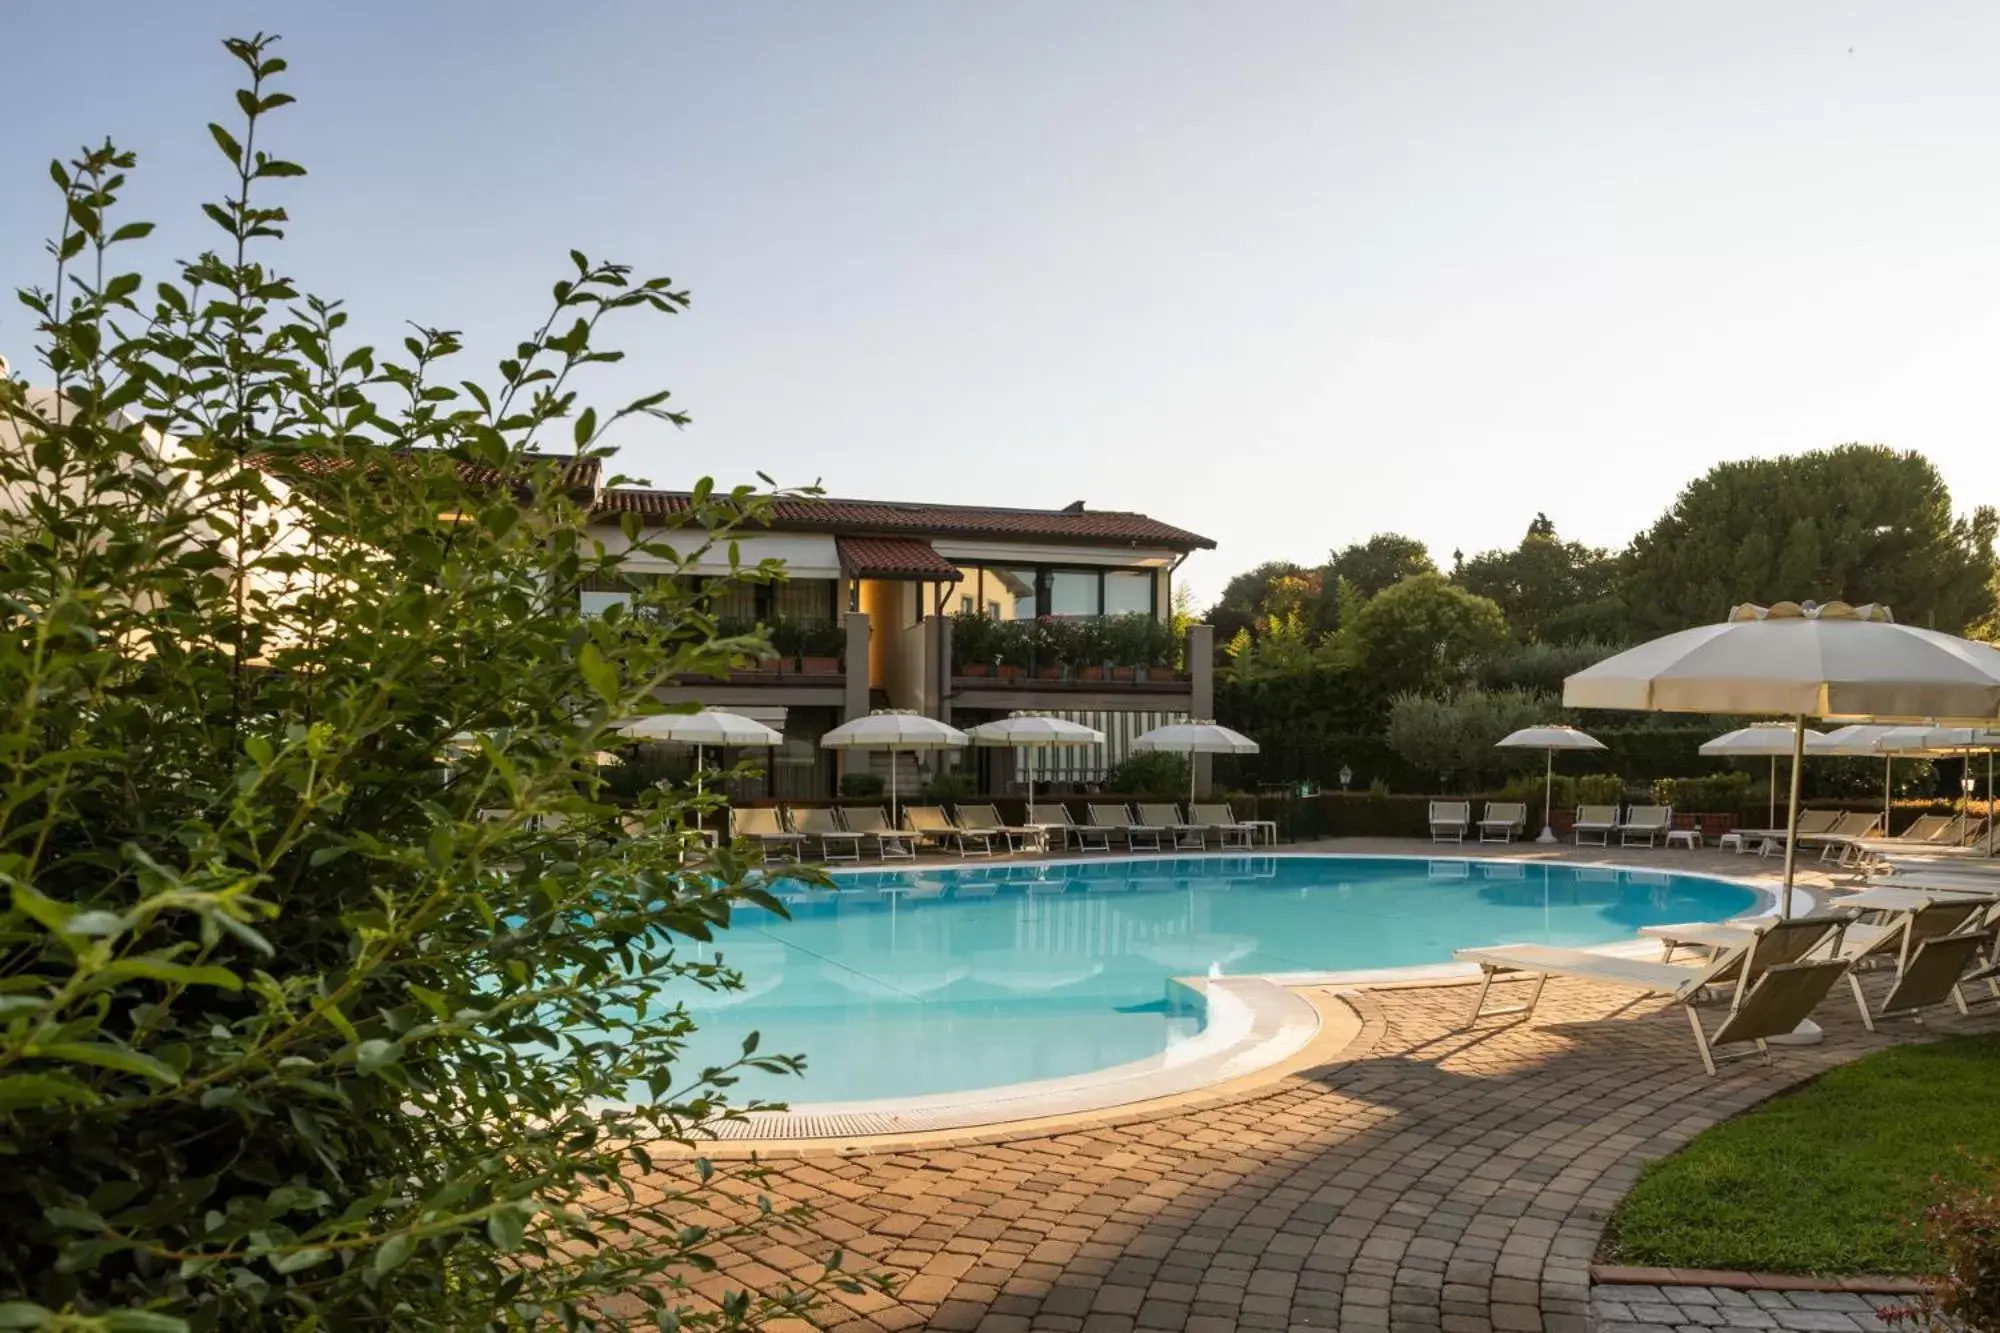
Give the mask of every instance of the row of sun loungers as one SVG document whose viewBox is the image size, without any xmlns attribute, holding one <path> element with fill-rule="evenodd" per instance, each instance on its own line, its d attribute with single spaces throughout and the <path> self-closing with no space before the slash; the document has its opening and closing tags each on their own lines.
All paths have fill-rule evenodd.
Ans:
<svg viewBox="0 0 2000 1333">
<path fill-rule="evenodd" d="M 1572 827 L 1575 843 L 1607 846 L 1615 834 L 1623 846 L 1657 846 L 1672 830 L 1672 807 L 1630 806 L 1621 819 L 1618 805 L 1586 805 L 1579 807 Z M 1433 842 L 1463 842 L 1469 830 L 1477 828 L 1479 842 L 1508 842 L 1524 834 L 1528 815 L 1526 803 L 1488 801 L 1476 823 L 1471 817 L 1471 801 L 1431 801 L 1429 809 L 1429 827 Z"/>
<path fill-rule="evenodd" d="M 905 806 L 899 828 L 882 808 L 748 807 L 731 810 L 731 836 L 758 846 L 767 858 L 774 853 L 796 861 L 811 847 L 822 861 L 859 861 L 871 847 L 880 860 L 911 859 L 923 845 L 956 852 L 963 857 L 1046 846 L 1053 840 L 1086 851 L 1110 851 L 1114 841 L 1129 850 L 1204 850 L 1213 838 L 1220 847 L 1251 847 L 1260 834 L 1275 834 L 1272 822 L 1238 820 L 1225 803 L 1193 803 L 1186 809 L 1166 802 L 1136 804 L 1092 803 L 1080 824 L 1061 803 L 1029 805 L 1025 824 L 1005 824 L 994 805 L 963 803 L 948 811 L 944 806 Z"/>
<path fill-rule="evenodd" d="M 1741 1054 L 1767 1053 L 1767 1040 L 1794 1031 L 1838 983 L 1846 979 L 1865 1027 L 1949 1001 L 1962 1013 L 1969 1012 L 1968 988 L 1985 991 L 1982 1000 L 2000 999 L 2000 874 L 1959 876 L 1955 888 L 1870 889 L 1809 916 L 1794 919 L 1653 926 L 1640 932 L 1663 942 L 1664 956 L 1657 961 L 1531 943 L 1458 950 L 1455 957 L 1478 964 L 1483 974 L 1466 1027 L 1498 1014 L 1533 1014 L 1548 976 L 1571 977 L 1670 1000 L 1686 1012 L 1701 1059 L 1710 1075 L 1717 1071 L 1717 1047 L 1750 1044 Z M 1525 1004 L 1487 1009 L 1494 979 L 1516 975 L 1534 978 Z M 1723 1018 L 1711 1028 L 1695 1007 L 1727 986 L 1731 993 Z M 1891 970 L 1890 986 L 1872 1006 L 1861 982 L 1863 973 Z M 1680 949 L 1705 950 L 1706 958 L 1695 967 L 1671 961 Z"/>
</svg>

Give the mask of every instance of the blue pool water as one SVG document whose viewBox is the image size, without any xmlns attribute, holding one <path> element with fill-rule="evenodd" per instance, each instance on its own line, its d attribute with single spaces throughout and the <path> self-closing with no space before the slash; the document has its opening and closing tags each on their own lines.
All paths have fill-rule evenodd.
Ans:
<svg viewBox="0 0 2000 1333">
<path fill-rule="evenodd" d="M 1448 961 L 1454 948 L 1521 940 L 1579 946 L 1630 937 L 1639 925 L 1724 918 L 1748 910 L 1755 898 L 1749 890 L 1703 877 L 1596 867 L 1410 858 L 1158 856 L 1132 860 L 839 872 L 840 890 L 786 894 L 791 920 L 750 908 L 697 957 L 721 959 L 744 975 L 744 991 L 682 995 L 699 1026 L 684 1070 L 728 1062 L 754 1029 L 764 1052 L 806 1055 L 804 1078 L 748 1074 L 735 1092 L 804 1104 L 953 1092 L 1088 1072 L 1158 1054 L 1199 1031 L 1200 1016 L 1174 1010 L 1170 977 L 1381 968 Z"/>
</svg>

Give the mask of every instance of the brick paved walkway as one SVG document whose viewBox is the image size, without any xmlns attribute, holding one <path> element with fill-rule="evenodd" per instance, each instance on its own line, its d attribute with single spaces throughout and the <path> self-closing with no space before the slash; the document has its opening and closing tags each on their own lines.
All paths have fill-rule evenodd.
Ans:
<svg viewBox="0 0 2000 1333">
<path fill-rule="evenodd" d="M 1600 1285 L 1592 1291 L 1592 1315 L 1599 1333 L 1752 1333 L 1763 1330 L 1796 1330 L 1802 1333 L 1886 1333 L 1887 1324 L 1876 1315 L 1879 1309 L 1899 1305 L 1907 1298 L 1831 1292 L 1748 1291 L 1700 1286 L 1667 1287 Z"/>
<path fill-rule="evenodd" d="M 1780 1051 L 1775 1068 L 1747 1061 L 1705 1078 L 1680 1013 L 1582 982 L 1551 981 L 1534 1026 L 1494 1020 L 1473 1033 L 1453 1033 L 1471 998 L 1463 985 L 1373 992 L 1353 997 L 1363 1030 L 1341 1059 L 1219 1108 L 1174 1111 L 985 1146 L 773 1161 L 764 1188 L 778 1206 L 807 1202 L 818 1211 L 812 1224 L 718 1256 L 722 1271 L 695 1280 L 697 1292 L 772 1289 L 844 1247 L 850 1268 L 891 1271 L 901 1280 L 897 1296 L 844 1296 L 816 1319 L 839 1333 L 911 1329 L 1101 1333 L 1298 1328 L 1581 1331 L 1589 1326 L 1588 1269 L 1606 1214 L 1632 1183 L 1640 1164 L 1790 1083 L 1864 1052 L 1927 1033 L 1906 1023 L 1871 1039 L 1842 1004 L 1823 1005 L 1824 1045 Z M 1991 1017 L 1936 1022 L 1930 1030 L 1995 1026 Z"/>
</svg>

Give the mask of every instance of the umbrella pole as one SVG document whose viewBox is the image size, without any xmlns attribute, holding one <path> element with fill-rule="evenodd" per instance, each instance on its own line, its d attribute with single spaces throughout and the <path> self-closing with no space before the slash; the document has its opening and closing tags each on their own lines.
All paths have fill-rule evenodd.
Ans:
<svg viewBox="0 0 2000 1333">
<path fill-rule="evenodd" d="M 697 788 L 697 825 L 698 831 L 703 831 L 705 824 L 705 811 L 701 808 L 700 801 L 703 794 L 703 745 L 697 744 L 696 766 Z"/>
<path fill-rule="evenodd" d="M 894 748 L 890 746 L 889 751 L 891 762 L 891 772 L 889 785 L 892 805 L 891 810 L 891 822 L 892 828 L 900 828 L 900 818 L 897 794 L 897 773 L 896 752 Z"/>
<path fill-rule="evenodd" d="M 1537 841 L 1543 844 L 1552 844 L 1556 842 L 1552 826 L 1553 758 L 1554 750 L 1552 746 L 1545 753 L 1545 814 L 1544 827 Z"/>
<path fill-rule="evenodd" d="M 1883 838 L 1894 837 L 1893 824 L 1893 756 L 1885 756 L 1885 776 Z"/>
<path fill-rule="evenodd" d="M 1768 789 L 1767 827 L 1775 827 L 1776 766 L 1778 757 L 1774 754 L 1770 758 L 1770 771 Z"/>
<path fill-rule="evenodd" d="M 1795 724 L 1792 762 L 1789 779 L 1789 791 L 1784 870 L 1781 904 L 1781 917 L 1789 919 L 1795 875 L 1801 773 L 1804 750 L 1804 714 L 1795 715 Z"/>
<path fill-rule="evenodd" d="M 1993 751 L 1988 749 L 1988 778 L 1987 789 L 1988 793 L 1987 830 L 1987 854 L 1990 859 L 1995 853 L 1995 836 L 1994 821 L 1996 812 L 1994 805 L 1994 762 Z"/>
<path fill-rule="evenodd" d="M 1195 752 L 1191 749 L 1188 755 L 1190 771 L 1189 805 L 1190 809 L 1189 817 L 1192 818 L 1191 810 L 1195 799 Z"/>
</svg>

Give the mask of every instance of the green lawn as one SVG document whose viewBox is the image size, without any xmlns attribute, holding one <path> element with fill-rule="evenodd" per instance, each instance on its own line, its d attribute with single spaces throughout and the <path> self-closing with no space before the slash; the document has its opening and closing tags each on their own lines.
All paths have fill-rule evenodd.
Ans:
<svg viewBox="0 0 2000 1333">
<path fill-rule="evenodd" d="M 1918 1230 L 1909 1224 L 1933 1197 L 1932 1176 L 1971 1180 L 1980 1173 L 1973 1159 L 2000 1160 L 2000 1036 L 1986 1035 L 1892 1049 L 1865 1058 L 1704 1133 L 1682 1151 L 1649 1166 L 1606 1230 L 1604 1259 L 1625 1264 L 1815 1273 L 1922 1273 L 1937 1266 Z"/>
</svg>

